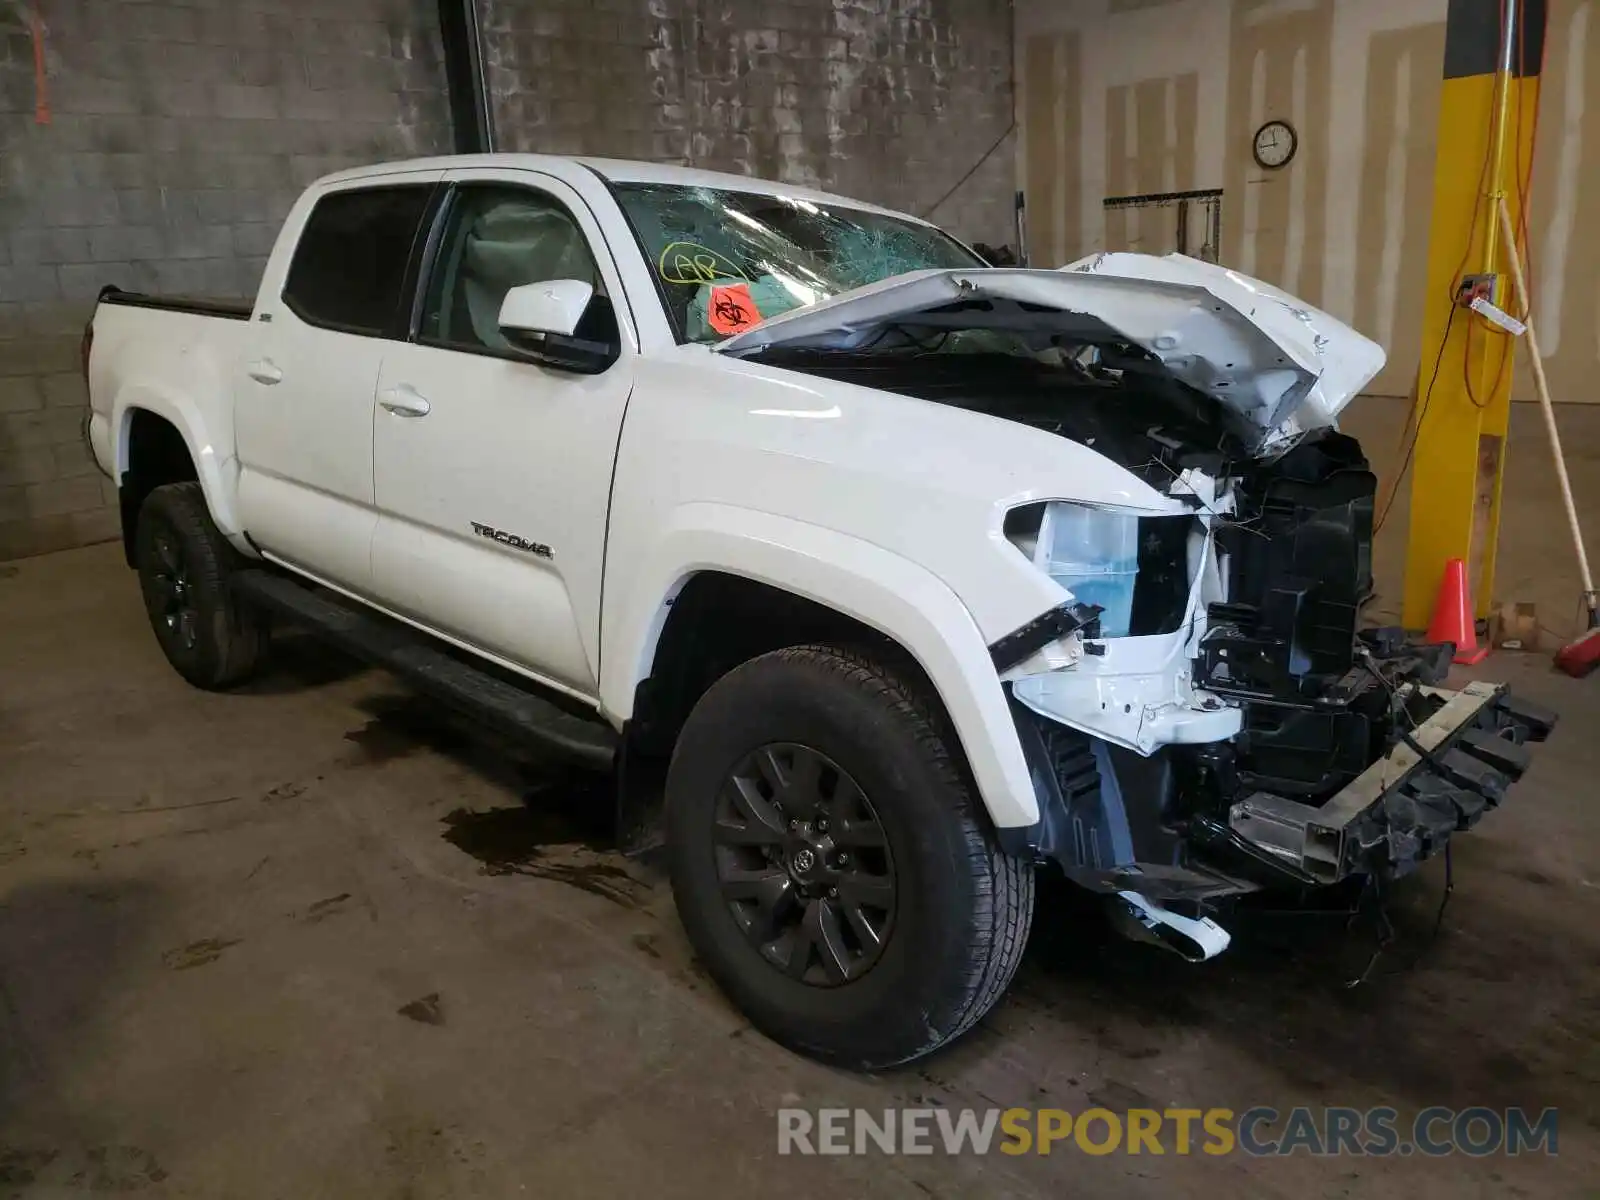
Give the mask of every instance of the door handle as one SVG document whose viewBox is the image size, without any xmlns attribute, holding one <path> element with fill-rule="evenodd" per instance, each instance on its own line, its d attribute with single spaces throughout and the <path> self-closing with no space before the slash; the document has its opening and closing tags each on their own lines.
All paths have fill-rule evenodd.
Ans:
<svg viewBox="0 0 1600 1200">
<path fill-rule="evenodd" d="M 424 416 L 432 410 L 429 401 L 418 393 L 409 384 L 400 384 L 382 391 L 378 394 L 378 401 L 383 408 L 397 416 L 410 418 Z"/>
<path fill-rule="evenodd" d="M 275 385 L 283 379 L 283 372 L 269 359 L 261 359 L 250 362 L 247 367 L 247 374 L 256 381 L 264 385 Z"/>
</svg>

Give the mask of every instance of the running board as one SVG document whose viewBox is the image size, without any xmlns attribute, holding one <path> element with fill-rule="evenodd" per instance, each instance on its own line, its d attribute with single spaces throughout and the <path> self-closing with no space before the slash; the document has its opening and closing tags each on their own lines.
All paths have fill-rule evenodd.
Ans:
<svg viewBox="0 0 1600 1200">
<path fill-rule="evenodd" d="M 441 650 L 433 638 L 335 593 L 313 589 L 285 576 L 257 568 L 236 573 L 231 580 L 235 594 L 247 603 L 279 613 L 356 656 L 384 668 L 418 689 L 511 737 L 535 742 L 544 748 L 601 769 L 613 768 L 618 737 L 608 724 L 572 713 L 531 690 L 479 669 Z"/>
</svg>

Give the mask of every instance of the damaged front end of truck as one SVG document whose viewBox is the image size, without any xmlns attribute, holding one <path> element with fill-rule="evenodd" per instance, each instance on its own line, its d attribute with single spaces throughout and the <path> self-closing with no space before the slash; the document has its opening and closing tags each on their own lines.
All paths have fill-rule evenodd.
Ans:
<svg viewBox="0 0 1600 1200">
<path fill-rule="evenodd" d="M 1382 350 L 1346 325 L 1259 281 L 1185 257 L 1107 253 L 1057 271 L 920 272 L 773 320 L 718 347 L 780 367 L 981 411 L 1086 444 L 1161 494 L 1160 509 L 1123 507 L 1064 494 L 1007 511 L 1003 536 L 1062 587 L 1062 602 L 990 647 L 1009 695 L 1041 814 L 1035 826 L 1000 831 L 1008 849 L 1057 864 L 1077 884 L 1106 895 L 1124 932 L 1202 960 L 1227 947 L 1228 935 L 1216 919 L 1231 898 L 1265 888 L 1324 888 L 1359 877 L 1387 880 L 1408 874 L 1501 802 L 1556 718 L 1490 682 L 1444 687 L 1453 646 L 1418 644 L 1396 628 L 1363 628 L 1360 611 L 1371 595 L 1375 479 L 1356 441 L 1336 430 L 1336 415 L 1383 365 Z"/>
<path fill-rule="evenodd" d="M 1079 631 L 1090 687 L 1068 681 L 1069 672 L 1037 672 L 1012 681 L 1013 704 L 1040 806 L 1041 823 L 1019 834 L 1022 843 L 1087 888 L 1109 894 L 1125 930 L 1199 960 L 1227 946 L 1226 934 L 1209 918 L 1223 899 L 1259 889 L 1325 887 L 1359 876 L 1386 880 L 1404 876 L 1501 802 L 1528 765 L 1527 743 L 1544 740 L 1555 715 L 1515 698 L 1503 685 L 1475 682 L 1456 692 L 1444 686 L 1453 646 L 1418 644 L 1397 628 L 1358 628 L 1361 605 L 1369 594 L 1373 478 L 1352 439 L 1323 431 L 1230 480 L 1231 512 L 1208 519 L 1206 544 L 1217 575 L 1184 619 L 1194 627 L 1175 657 L 1176 696 L 1153 705 L 1128 694 L 1125 658 L 1142 679 L 1139 644 L 1163 635 L 1097 640 L 1094 612 Z M 1097 736 L 1080 710 L 1084 703 L 1120 705 L 1136 741 Z M 1134 583 L 1136 617 L 1147 587 Z M 1158 556 L 1157 537 L 1141 542 Z"/>
</svg>

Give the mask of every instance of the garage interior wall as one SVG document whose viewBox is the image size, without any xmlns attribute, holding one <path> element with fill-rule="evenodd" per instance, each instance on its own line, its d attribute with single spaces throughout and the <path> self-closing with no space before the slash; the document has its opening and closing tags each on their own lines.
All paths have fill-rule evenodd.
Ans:
<svg viewBox="0 0 1600 1200">
<path fill-rule="evenodd" d="M 1222 188 L 1221 262 L 1281 286 L 1349 322 L 1385 346 L 1390 360 L 1370 390 L 1404 397 L 1411 387 L 1419 357 L 1447 0 L 1080 0 L 1074 4 L 1018 0 L 1016 61 L 1020 131 L 1018 156 L 1034 265 L 1057 265 L 1102 247 L 1164 253 L 1172 248 L 1173 209 L 1104 210 L 1105 197 Z M 1551 0 L 1543 90 L 1532 178 L 1533 290 L 1548 378 L 1557 401 L 1595 401 L 1594 379 L 1600 375 L 1600 231 L 1582 217 L 1600 212 L 1600 0 Z M 1299 149 L 1289 166 L 1269 172 L 1254 163 L 1251 138 L 1263 121 L 1285 119 L 1298 131 Z M 1529 371 L 1518 369 L 1517 397 L 1531 397 Z"/>
<path fill-rule="evenodd" d="M 678 163 L 814 186 L 923 215 L 975 166 L 984 163 L 930 217 L 966 239 L 1000 245 L 1014 241 L 1011 60 L 1013 36 L 1009 0 L 483 0 L 486 67 L 501 149 L 600 154 Z"/>
<path fill-rule="evenodd" d="M 325 172 L 360 163 L 450 151 L 452 143 L 436 0 L 0 0 L 0 560 L 118 536 L 114 489 L 97 472 L 80 439 L 87 406 L 79 366 L 79 335 L 101 285 L 213 296 L 252 296 L 280 221 L 303 185 Z M 1012 240 L 1012 19 L 1007 0 L 480 0 L 488 76 L 502 149 L 663 160 L 804 182 L 922 213 L 995 149 L 933 216 L 966 238 L 1000 244 Z"/>
<path fill-rule="evenodd" d="M 450 140 L 434 0 L 210 0 L 206 3 L 144 3 L 133 0 L 0 0 L 0 559 L 119 536 L 114 487 L 97 471 L 80 437 L 88 403 L 78 358 L 81 332 L 100 286 L 226 297 L 252 295 L 280 223 L 301 187 L 323 173 L 354 164 L 446 150 Z"/>
</svg>

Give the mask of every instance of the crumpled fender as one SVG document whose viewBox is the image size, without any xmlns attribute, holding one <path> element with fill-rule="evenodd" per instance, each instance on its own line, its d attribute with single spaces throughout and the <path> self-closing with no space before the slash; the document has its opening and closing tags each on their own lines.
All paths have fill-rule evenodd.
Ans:
<svg viewBox="0 0 1600 1200">
<path fill-rule="evenodd" d="M 841 612 L 885 634 L 914 656 L 932 681 L 956 729 L 985 806 L 997 828 L 1032 825 L 1039 819 L 1033 786 L 1008 704 L 984 638 L 968 609 L 945 583 L 912 561 L 852 536 L 782 516 L 708 502 L 695 502 L 675 510 L 637 568 L 631 569 L 628 595 L 607 594 L 602 627 L 601 697 L 605 710 L 623 720 L 631 716 L 636 686 L 648 675 L 672 599 L 696 572 L 717 569 L 789 591 Z"/>
</svg>

